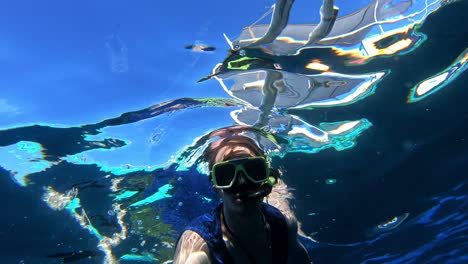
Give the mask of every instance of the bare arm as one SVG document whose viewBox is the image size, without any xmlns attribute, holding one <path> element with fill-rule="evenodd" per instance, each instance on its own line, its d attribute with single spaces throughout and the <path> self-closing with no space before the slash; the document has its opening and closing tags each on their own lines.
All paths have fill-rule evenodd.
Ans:
<svg viewBox="0 0 468 264">
<path fill-rule="evenodd" d="M 309 35 L 308 41 L 306 45 L 310 45 L 316 43 L 329 34 L 335 22 L 336 18 L 338 14 L 338 8 L 334 6 L 334 0 L 323 0 L 323 2 L 320 10 L 320 14 L 321 18 L 320 22 L 317 26 Z"/>
<path fill-rule="evenodd" d="M 295 0 L 276 0 L 275 6 L 269 28 L 268 29 L 264 36 L 259 39 L 253 43 L 249 45 L 250 47 L 273 42 L 276 38 L 281 33 L 288 23 L 290 11 Z"/>
<path fill-rule="evenodd" d="M 294 0 L 276 0 L 276 2 L 271 21 L 268 29 L 264 36 L 247 46 L 248 47 L 252 47 L 273 42 L 281 33 L 287 25 L 289 18 L 289 16 Z M 323 2 L 320 10 L 320 14 L 321 18 L 320 22 L 317 26 L 309 35 L 308 41 L 306 45 L 310 45 L 315 43 L 319 41 L 330 33 L 336 19 L 338 12 L 338 8 L 334 7 L 334 0 L 323 0 Z"/>
<path fill-rule="evenodd" d="M 211 262 L 209 258 L 209 250 L 207 245 L 203 238 L 197 233 L 186 229 L 183 233 L 177 245 L 173 263 L 176 264 L 210 264 Z"/>
<path fill-rule="evenodd" d="M 264 96 L 263 96 L 261 104 L 259 108 L 261 111 L 260 115 L 257 121 L 254 125 L 256 127 L 263 127 L 268 125 L 269 121 L 269 116 L 276 100 L 277 95 L 278 91 L 274 84 L 277 81 L 282 79 L 283 77 L 282 73 L 277 71 L 273 71 L 267 70 L 266 73 L 266 77 L 265 82 L 263 88 L 263 92 Z"/>
</svg>

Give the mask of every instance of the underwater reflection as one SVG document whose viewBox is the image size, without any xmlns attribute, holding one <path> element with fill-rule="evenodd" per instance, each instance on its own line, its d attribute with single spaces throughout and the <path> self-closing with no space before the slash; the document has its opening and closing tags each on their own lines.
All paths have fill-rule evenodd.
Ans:
<svg viewBox="0 0 468 264">
<path fill-rule="evenodd" d="M 213 207 L 216 201 L 197 158 L 204 141 L 218 132 L 217 128 L 237 124 L 252 126 L 263 137 L 274 137 L 282 149 L 270 152 L 273 157 L 280 158 L 291 152 L 316 153 L 325 149 L 345 150 L 355 146 L 357 138 L 373 124 L 366 117 L 373 109 L 366 108 L 367 113 L 352 118 L 320 119 L 311 120 L 292 114 L 293 110 L 316 111 L 322 109 L 335 109 L 352 113 L 347 107 L 369 101 L 392 72 L 384 67 L 377 67 L 372 63 L 382 58 L 409 54 L 430 38 L 419 34 L 418 27 L 420 22 L 371 36 L 367 34 L 381 26 L 407 21 L 407 17 L 414 19 L 422 17 L 437 9 L 439 2 L 433 2 L 413 14 L 404 14 L 412 1 L 373 1 L 370 5 L 346 17 L 338 18 L 328 37 L 308 47 L 302 47 L 312 27 L 300 32 L 301 25 L 288 25 L 283 34 L 301 33 L 301 37 L 285 37 L 281 35 L 274 41 L 259 48 L 239 49 L 217 67 L 211 77 L 216 78 L 230 98 L 180 98 L 161 103 L 96 123 L 73 127 L 59 127 L 52 125 L 34 125 L 0 130 L 0 157 L 2 169 L 19 186 L 26 187 L 52 209 L 70 215 L 70 226 L 86 230 L 89 240 L 108 261 L 127 261 L 160 262 L 172 258 L 177 231 L 188 221 Z M 415 102 L 435 93 L 466 70 L 466 50 L 455 60 L 435 72 L 423 77 L 411 96 Z M 116 73 L 128 71 L 127 49 L 120 38 L 113 35 L 108 41 L 109 54 Z M 388 234 L 392 234 L 411 221 L 410 216 L 399 212 L 387 221 L 374 223 L 371 233 L 381 239 Z M 368 252 L 375 241 L 346 246 L 351 249 L 365 245 L 350 255 L 362 253 L 361 260 L 377 258 L 386 252 Z M 445 218 L 437 219 L 436 208 L 424 216 L 415 216 L 423 225 L 433 218 L 439 220 L 434 224 L 442 224 Z M 94 257 L 93 252 L 82 254 L 68 252 L 49 255 L 54 258 Z M 253 38 L 241 37 L 234 42 L 243 47 L 263 34 L 256 32 Z M 465 215 L 454 215 L 452 220 L 457 222 L 463 232 L 465 226 L 461 221 Z M 396 253 L 380 258 L 391 261 L 403 256 Z M 325 183 L 330 186 L 338 186 L 336 178 L 330 178 Z M 253 26 L 240 34 L 245 36 L 249 30 L 258 30 L 262 27 Z M 300 66 L 290 61 L 299 59 L 303 60 Z M 166 123 L 169 118 L 181 127 Z M 377 15 L 380 22 L 376 23 L 371 16 Z M 459 203 L 461 195 L 450 200 Z M 443 206 L 446 197 L 439 197 Z"/>
<path fill-rule="evenodd" d="M 352 46 L 358 43 L 365 38 L 373 26 L 396 22 L 390 19 L 405 13 L 412 5 L 412 1 L 399 1 L 395 3 L 390 0 L 374 0 L 368 5 L 356 11 L 349 15 L 337 17 L 328 34 L 317 40 L 312 42 L 308 40 L 309 34 L 321 24 L 288 24 L 284 29 L 281 34 L 270 43 L 263 46 L 277 55 L 288 55 L 297 53 L 300 49 L 305 48 L 311 45 L 316 46 Z M 257 40 L 267 32 L 269 25 L 255 23 L 246 27 L 236 39 L 232 41 L 232 46 L 241 48 L 248 46 L 253 42 Z"/>
</svg>

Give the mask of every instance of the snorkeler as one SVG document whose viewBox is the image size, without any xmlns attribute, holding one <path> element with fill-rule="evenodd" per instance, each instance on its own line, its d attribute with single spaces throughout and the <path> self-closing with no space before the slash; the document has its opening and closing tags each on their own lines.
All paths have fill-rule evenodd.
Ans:
<svg viewBox="0 0 468 264">
<path fill-rule="evenodd" d="M 178 241 L 174 260 L 174 264 L 188 263 L 311 263 L 305 247 L 298 241 L 298 221 L 286 211 L 282 211 L 264 202 L 264 198 L 269 195 L 275 184 L 281 184 L 280 171 L 270 168 L 269 161 L 265 153 L 253 139 L 245 135 L 236 134 L 222 137 L 211 143 L 204 152 L 203 157 L 207 161 L 210 172 L 209 177 L 214 189 L 223 201 L 213 212 L 201 216 L 192 221 L 185 229 Z"/>
</svg>

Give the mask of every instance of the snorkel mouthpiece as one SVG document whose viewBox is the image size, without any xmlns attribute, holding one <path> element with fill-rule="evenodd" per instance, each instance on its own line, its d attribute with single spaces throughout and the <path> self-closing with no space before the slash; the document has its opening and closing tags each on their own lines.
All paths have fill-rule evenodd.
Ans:
<svg viewBox="0 0 468 264">
<path fill-rule="evenodd" d="M 258 190 L 251 192 L 248 193 L 244 195 L 240 195 L 239 198 L 245 198 L 250 199 L 259 198 L 263 198 L 270 194 L 272 190 L 273 185 L 269 182 L 265 182 L 267 183 L 264 183 L 260 186 L 259 186 Z"/>
<path fill-rule="evenodd" d="M 262 198 L 267 196 L 270 192 L 270 191 L 265 188 L 263 188 L 255 192 L 249 194 L 244 197 L 249 198 L 251 199 L 254 198 Z"/>
</svg>

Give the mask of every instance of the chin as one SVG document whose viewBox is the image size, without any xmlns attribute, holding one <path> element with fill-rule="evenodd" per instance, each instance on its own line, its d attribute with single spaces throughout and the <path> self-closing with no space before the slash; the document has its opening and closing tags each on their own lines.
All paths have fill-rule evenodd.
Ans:
<svg viewBox="0 0 468 264">
<path fill-rule="evenodd" d="M 252 206 L 252 205 L 256 206 L 261 204 L 268 193 L 266 190 L 260 189 L 255 189 L 257 190 L 252 190 L 248 192 L 238 192 L 230 193 L 224 197 L 226 202 L 226 199 L 231 201 L 230 203 L 236 206 L 244 207 L 247 206 Z"/>
<path fill-rule="evenodd" d="M 260 208 L 260 206 L 263 200 L 261 199 L 246 199 L 236 198 L 228 207 L 235 211 L 239 214 L 241 215 L 245 213 L 248 213 L 257 208 Z"/>
</svg>

